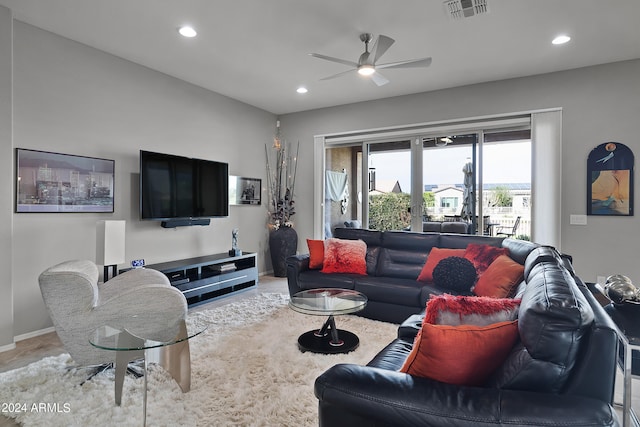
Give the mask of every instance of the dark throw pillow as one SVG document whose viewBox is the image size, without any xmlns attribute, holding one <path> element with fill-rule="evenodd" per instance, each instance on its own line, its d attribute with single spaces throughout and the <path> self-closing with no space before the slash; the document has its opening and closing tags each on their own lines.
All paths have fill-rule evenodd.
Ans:
<svg viewBox="0 0 640 427">
<path fill-rule="evenodd" d="M 456 256 L 446 258 L 440 261 L 433 270 L 433 281 L 436 286 L 460 292 L 468 292 L 474 284 L 477 278 L 477 274 L 476 269 L 471 261 L 465 258 Z"/>
</svg>

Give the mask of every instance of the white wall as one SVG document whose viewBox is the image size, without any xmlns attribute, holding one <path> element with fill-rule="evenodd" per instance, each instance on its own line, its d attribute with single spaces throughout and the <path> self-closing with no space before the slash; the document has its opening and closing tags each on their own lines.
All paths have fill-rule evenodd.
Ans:
<svg viewBox="0 0 640 427">
<path fill-rule="evenodd" d="M 616 141 L 626 144 L 640 157 L 640 141 L 637 130 L 637 122 L 640 115 L 640 59 L 562 72 L 474 85 L 286 115 L 281 118 L 282 127 L 290 139 L 301 141 L 299 171 L 305 171 L 296 184 L 298 219 L 296 225 L 300 238 L 299 247 L 304 248 L 304 239 L 313 235 L 313 184 L 307 171 L 313 171 L 313 135 L 383 127 L 561 107 L 563 120 L 562 129 L 562 197 L 561 250 L 574 256 L 575 268 L 585 281 L 596 281 L 596 276 L 617 273 L 627 274 L 640 285 L 640 266 L 635 259 L 640 250 L 640 214 L 633 217 L 611 217 L 589 216 L 587 226 L 569 225 L 569 214 L 586 214 L 586 162 L 589 151 L 604 141 Z M 640 210 L 637 188 L 635 207 Z"/>
<path fill-rule="evenodd" d="M 108 219 L 126 219 L 126 260 L 144 258 L 148 264 L 227 251 L 231 244 L 231 230 L 238 226 L 240 250 L 258 252 L 259 270 L 265 272 L 267 249 L 266 206 L 231 206 L 229 218 L 213 219 L 210 226 L 163 229 L 157 221 L 138 221 L 138 162 L 140 149 L 178 154 L 228 162 L 231 174 L 266 179 L 263 143 L 271 141 L 275 123 L 273 114 L 195 86 L 18 21 L 14 21 L 14 71 L 13 148 L 1 125 L 0 139 L 5 167 L 0 169 L 4 177 L 2 219 L 13 219 L 12 244 L 13 264 L 2 269 L 8 282 L 10 271 L 13 294 L 13 338 L 51 326 L 36 280 L 40 272 L 53 264 L 70 259 L 95 259 L 96 221 Z M 9 209 L 14 179 L 6 167 L 11 164 L 15 147 L 114 159 L 116 169 L 115 214 L 74 213 L 56 214 L 3 214 Z M 2 309 L 0 332 L 12 330 Z M 0 50 L 2 68 L 7 57 L 3 33 Z M 3 282 L 0 301 L 11 294 Z M 0 106 L 0 121 L 7 122 L 2 102 Z M 0 80 L 0 92 L 8 90 L 3 76 Z M 7 344 L 7 336 L 1 335 L 0 347 Z M 4 33 L 6 18 L 0 14 Z M 2 264 L 9 257 L 2 255 Z"/>
<path fill-rule="evenodd" d="M 13 177 L 12 132 L 12 19 L 10 10 L 0 5 L 0 157 L 2 164 L 0 168 L 0 182 L 8 183 L 0 187 L 0 200 L 4 201 L 0 206 L 0 269 L 3 273 L 0 280 L 0 349 L 13 346 L 13 306 L 12 271 L 11 233 L 12 207 L 11 201 L 13 196 L 12 187 Z"/>
</svg>

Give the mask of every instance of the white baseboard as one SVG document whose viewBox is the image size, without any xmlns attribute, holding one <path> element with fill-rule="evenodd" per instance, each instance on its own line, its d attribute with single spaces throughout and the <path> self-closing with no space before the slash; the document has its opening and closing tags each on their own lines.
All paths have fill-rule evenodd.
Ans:
<svg viewBox="0 0 640 427">
<path fill-rule="evenodd" d="M 0 353 L 3 352 L 15 349 L 16 348 L 15 341 L 14 343 L 6 345 L 0 347 Z"/>
<path fill-rule="evenodd" d="M 52 326 L 50 327 L 35 331 L 24 334 L 19 335 L 14 337 L 14 342 L 16 342 L 24 340 L 42 335 L 55 331 L 55 327 Z"/>
</svg>

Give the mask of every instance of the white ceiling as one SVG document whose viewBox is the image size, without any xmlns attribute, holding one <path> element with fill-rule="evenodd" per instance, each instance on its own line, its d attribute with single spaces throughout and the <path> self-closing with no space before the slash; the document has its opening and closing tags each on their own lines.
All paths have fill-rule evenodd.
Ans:
<svg viewBox="0 0 640 427">
<path fill-rule="evenodd" d="M 456 21 L 446 16 L 441 0 L 90 0 L 0 0 L 0 4 L 12 9 L 14 18 L 277 114 L 286 113 L 477 83 L 550 72 L 624 60 L 640 58 L 640 0 L 488 0 L 490 13 Z M 333 80 L 319 81 L 324 77 L 346 70 L 346 66 L 321 60 L 307 55 L 314 52 L 355 61 L 364 50 L 358 35 L 363 32 L 388 35 L 397 41 L 379 62 L 389 62 L 430 56 L 434 59 L 430 68 L 385 70 L 383 75 L 392 81 L 380 88 L 354 73 Z M 195 39 L 186 39 L 177 34 L 177 27 L 189 23 L 199 31 Z M 573 41 L 561 46 L 551 46 L 551 38 L 560 33 L 571 35 Z M 298 85 L 305 85 L 310 91 L 303 95 L 296 93 Z"/>
</svg>

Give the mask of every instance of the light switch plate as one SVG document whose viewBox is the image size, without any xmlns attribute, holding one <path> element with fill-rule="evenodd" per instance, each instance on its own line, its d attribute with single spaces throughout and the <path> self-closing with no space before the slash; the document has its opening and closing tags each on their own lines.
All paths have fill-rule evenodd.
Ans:
<svg viewBox="0 0 640 427">
<path fill-rule="evenodd" d="M 571 216 L 570 214 L 570 224 L 573 225 L 587 225 L 587 216 L 585 215 L 572 214 Z"/>
</svg>

